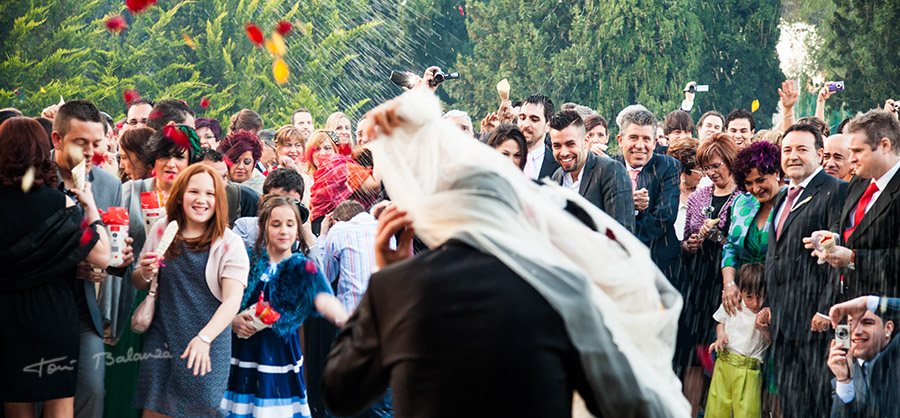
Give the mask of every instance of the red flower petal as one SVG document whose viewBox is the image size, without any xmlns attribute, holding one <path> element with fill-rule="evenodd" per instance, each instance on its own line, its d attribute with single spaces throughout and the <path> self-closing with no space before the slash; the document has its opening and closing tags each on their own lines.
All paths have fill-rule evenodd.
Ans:
<svg viewBox="0 0 900 418">
<path fill-rule="evenodd" d="M 90 225 L 90 222 L 89 222 L 87 217 L 84 217 L 81 222 L 80 227 L 80 228 L 82 231 L 87 230 Z"/>
<path fill-rule="evenodd" d="M 156 3 L 156 0 L 125 0 L 126 6 L 132 13 L 140 13 L 151 5 Z"/>
<path fill-rule="evenodd" d="M 124 18 L 120 15 L 117 15 L 110 18 L 105 21 L 105 25 L 108 31 L 118 33 L 127 28 L 128 26 Z"/>
<path fill-rule="evenodd" d="M 276 30 L 280 35 L 285 36 L 292 30 L 292 25 L 290 22 L 284 21 L 279 21 L 276 26 Z"/>
<path fill-rule="evenodd" d="M 465 14 L 462 6 L 460 5 L 458 5 L 458 9 L 461 16 L 465 16 Z"/>
<path fill-rule="evenodd" d="M 315 264 L 312 260 L 307 260 L 305 264 L 305 269 L 308 273 L 313 274 L 317 273 L 317 268 Z"/>
<path fill-rule="evenodd" d="M 126 104 L 130 104 L 136 101 L 140 100 L 140 96 L 139 92 L 135 89 L 127 89 L 123 90 L 123 98 Z"/>
<path fill-rule="evenodd" d="M 233 165 L 233 161 L 226 155 L 223 155 L 223 159 L 226 164 L 227 168 L 229 168 Z"/>
<path fill-rule="evenodd" d="M 92 161 L 93 165 L 98 166 L 102 165 L 106 160 L 107 162 L 107 156 L 104 154 L 98 153 L 94 153 L 92 157 Z"/>
<path fill-rule="evenodd" d="M 186 149 L 191 149 L 190 141 L 188 136 L 185 132 L 178 128 L 173 125 L 166 125 L 164 128 L 164 136 L 173 142 Z"/>
<path fill-rule="evenodd" d="M 163 115 L 162 111 L 154 110 L 148 115 L 148 119 L 158 119 L 162 117 Z"/>
<path fill-rule="evenodd" d="M 262 46 L 264 42 L 264 36 L 260 29 L 253 23 L 249 23 L 245 25 L 245 30 L 249 39 L 258 46 Z"/>
<path fill-rule="evenodd" d="M 204 109 L 207 109 L 210 105 L 210 99 L 206 97 L 203 97 L 200 102 L 200 107 Z"/>
</svg>

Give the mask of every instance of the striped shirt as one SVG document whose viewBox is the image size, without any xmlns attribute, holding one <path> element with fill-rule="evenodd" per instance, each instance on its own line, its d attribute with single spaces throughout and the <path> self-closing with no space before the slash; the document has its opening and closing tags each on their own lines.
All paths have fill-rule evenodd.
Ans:
<svg viewBox="0 0 900 418">
<path fill-rule="evenodd" d="M 353 312 L 360 301 L 367 288 L 369 280 L 375 266 L 375 255 L 374 251 L 376 230 L 378 222 L 369 212 L 361 212 L 348 221 L 337 222 L 328 230 L 327 234 L 318 238 L 317 243 L 319 258 L 319 263 L 327 280 L 332 283 L 337 281 L 337 290 L 336 295 L 349 314 Z"/>
</svg>

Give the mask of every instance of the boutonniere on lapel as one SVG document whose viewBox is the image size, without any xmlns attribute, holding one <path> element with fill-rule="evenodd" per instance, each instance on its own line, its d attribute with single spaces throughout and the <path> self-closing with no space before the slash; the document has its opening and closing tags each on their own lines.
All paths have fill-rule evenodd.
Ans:
<svg viewBox="0 0 900 418">
<path fill-rule="evenodd" d="M 790 213 L 794 211 L 803 205 L 811 201 L 813 197 L 812 196 L 808 196 L 807 198 L 796 204 L 790 209 Z"/>
</svg>

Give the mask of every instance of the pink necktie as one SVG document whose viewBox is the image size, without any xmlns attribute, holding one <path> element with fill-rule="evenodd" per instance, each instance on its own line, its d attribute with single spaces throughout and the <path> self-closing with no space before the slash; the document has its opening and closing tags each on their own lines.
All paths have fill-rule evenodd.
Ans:
<svg viewBox="0 0 900 418">
<path fill-rule="evenodd" d="M 636 169 L 631 169 L 627 171 L 631 180 L 633 191 L 636 190 L 637 186 L 637 178 L 640 172 L 640 170 Z"/>
<path fill-rule="evenodd" d="M 803 189 L 802 185 L 797 187 L 792 187 L 789 191 L 786 199 L 784 203 L 781 216 L 778 221 L 776 232 L 776 240 L 779 240 L 785 223 L 786 219 L 791 211 L 793 204 L 800 193 L 801 193 Z"/>
<path fill-rule="evenodd" d="M 534 173 L 534 164 L 532 159 L 530 155 L 526 154 L 526 163 L 523 171 L 526 177 L 530 179 L 534 180 L 536 179 Z"/>
</svg>

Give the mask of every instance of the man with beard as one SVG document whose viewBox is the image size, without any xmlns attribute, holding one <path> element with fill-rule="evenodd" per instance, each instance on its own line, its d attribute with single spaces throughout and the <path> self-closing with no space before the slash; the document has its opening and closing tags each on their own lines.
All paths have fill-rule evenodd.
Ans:
<svg viewBox="0 0 900 418">
<path fill-rule="evenodd" d="M 552 180 L 577 192 L 631 231 L 634 231 L 634 209 L 629 178 L 623 165 L 607 157 L 597 157 L 586 148 L 584 140 L 586 133 L 582 118 L 574 111 L 562 111 L 550 118 L 550 134 L 553 157 L 561 166 L 552 176 Z"/>
<path fill-rule="evenodd" d="M 311 113 L 308 109 L 302 108 L 297 110 L 292 114 L 291 121 L 292 125 L 299 130 L 304 141 L 305 142 L 314 129 L 314 122 Z"/>
<path fill-rule="evenodd" d="M 525 99 L 518 114 L 518 126 L 525 136 L 528 152 L 524 172 L 526 176 L 533 180 L 538 180 L 551 175 L 560 167 L 554 158 L 551 151 L 544 140 L 549 128 L 548 121 L 554 110 L 553 103 L 548 97 L 540 94 L 534 94 Z"/>
</svg>

